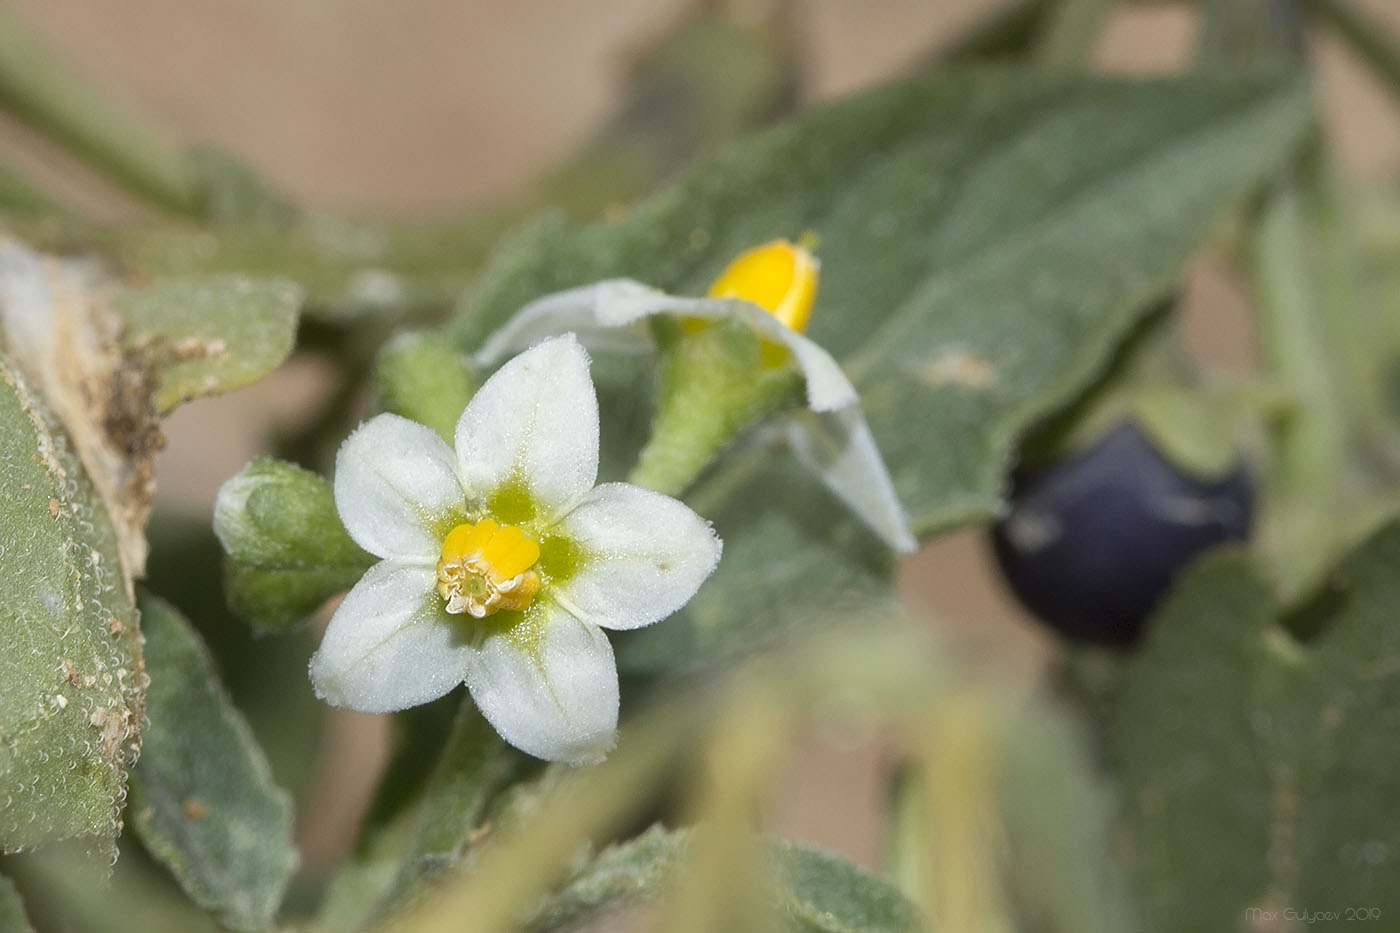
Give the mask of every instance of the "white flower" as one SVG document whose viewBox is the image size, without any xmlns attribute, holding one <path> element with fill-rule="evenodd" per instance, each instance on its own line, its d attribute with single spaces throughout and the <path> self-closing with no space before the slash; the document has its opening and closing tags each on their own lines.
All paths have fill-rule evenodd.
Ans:
<svg viewBox="0 0 1400 933">
<path fill-rule="evenodd" d="M 578 763 L 599 760 L 613 745 L 618 713 L 618 679 L 611 645 L 601 629 L 633 629 L 661 620 L 686 604 L 719 561 L 720 543 L 707 523 L 682 503 L 653 491 L 617 482 L 596 487 L 600 419 L 586 355 L 572 334 L 540 343 L 507 363 L 478 390 L 455 427 L 455 452 L 432 429 L 392 414 L 380 414 L 351 434 L 338 452 L 334 484 L 336 506 L 351 538 L 382 561 L 370 568 L 340 604 L 309 667 L 317 695 L 335 705 L 367 712 L 395 711 L 436 699 L 464 681 L 482 713 L 508 742 L 540 758 Z"/>
<path fill-rule="evenodd" d="M 631 279 L 611 279 L 545 296 L 525 306 L 484 342 L 475 359 L 485 366 L 548 335 L 574 331 L 585 344 L 598 349 L 646 351 L 654 346 L 645 318 L 664 313 L 690 319 L 738 318 L 753 327 L 760 336 L 790 353 L 805 381 L 807 408 L 784 417 L 775 426 L 796 456 L 894 549 L 907 553 L 918 546 L 863 414 L 856 391 L 836 361 L 825 350 L 802 334 L 816 291 L 817 263 L 806 251 L 782 239 L 755 248 L 737 257 L 704 298 L 672 296 Z"/>
</svg>

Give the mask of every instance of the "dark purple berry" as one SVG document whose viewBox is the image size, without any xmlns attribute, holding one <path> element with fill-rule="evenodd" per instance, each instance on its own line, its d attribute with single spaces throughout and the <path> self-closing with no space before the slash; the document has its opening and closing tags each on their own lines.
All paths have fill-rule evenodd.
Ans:
<svg viewBox="0 0 1400 933">
<path fill-rule="evenodd" d="M 1248 472 L 1240 465 L 1222 479 L 1205 481 L 1192 477 L 1167 460 L 1135 425 L 1126 423 L 1113 429 L 1088 449 L 1062 461 L 1014 476 L 1010 513 L 992 529 L 995 555 L 1013 592 L 1035 616 L 1071 640 L 1128 647 L 1139 638 L 1147 618 L 1178 573 L 1206 548 L 1248 538 L 1255 494 Z"/>
</svg>

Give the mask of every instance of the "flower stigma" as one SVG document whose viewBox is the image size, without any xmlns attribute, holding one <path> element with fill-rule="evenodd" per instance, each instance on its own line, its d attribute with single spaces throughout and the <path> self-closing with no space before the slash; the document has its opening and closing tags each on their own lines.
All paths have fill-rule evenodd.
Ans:
<svg viewBox="0 0 1400 933">
<path fill-rule="evenodd" d="M 777 239 L 745 251 L 732 260 L 710 287 L 707 294 L 713 298 L 735 298 L 749 301 L 763 308 L 794 332 L 801 333 L 806 329 L 817 292 L 820 263 L 810 250 L 814 237 L 804 236 L 798 245 L 784 239 Z"/>
<path fill-rule="evenodd" d="M 485 519 L 478 522 L 457 525 L 445 538 L 437 568 L 437 591 L 446 603 L 446 611 L 451 614 L 467 613 L 478 620 L 503 609 L 519 611 L 527 609 L 540 587 L 540 577 L 533 568 L 540 556 L 540 545 L 516 526 Z"/>
</svg>

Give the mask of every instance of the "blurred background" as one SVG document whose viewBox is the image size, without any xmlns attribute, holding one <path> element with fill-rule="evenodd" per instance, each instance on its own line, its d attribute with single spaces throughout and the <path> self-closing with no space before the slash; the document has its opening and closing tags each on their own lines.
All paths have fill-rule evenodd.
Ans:
<svg viewBox="0 0 1400 933">
<path fill-rule="evenodd" d="M 589 144 L 626 98 L 632 64 L 695 10 L 694 0 L 597 0 L 581 5 L 542 0 L 240 0 L 9 0 L 5 5 L 39 41 L 134 117 L 176 144 L 214 144 L 236 155 L 305 209 L 360 216 L 444 216 L 519 199 L 541 177 Z M 905 72 L 972 24 L 1008 5 L 990 0 L 736 0 L 711 5 L 790 55 L 796 106 L 837 97 Z M 168 446 L 159 464 L 158 514 L 207 521 L 217 487 L 281 432 L 289 431 L 331 391 L 330 373 L 312 357 L 299 357 L 256 387 L 182 407 L 164 426 Z M 964 532 L 941 539 L 907 561 L 900 574 L 903 597 L 941 622 L 966 650 L 991 657 L 1029 682 L 1047 658 L 1047 637 L 1023 616 L 992 573 L 982 532 Z M 875 817 L 884 793 L 877 736 L 828 732 L 806 739 L 766 813 L 770 830 L 839 850 L 860 864 L 875 866 L 881 846 Z M 307 785 L 323 789 L 300 815 L 299 839 L 309 864 L 331 861 L 348 845 L 385 750 L 383 721 L 337 711 L 330 722 Z M 1346 173 L 1391 181 L 1400 173 L 1400 116 L 1385 95 L 1330 41 L 1316 40 L 1313 48 L 1328 131 Z M 1208 253 L 1195 260 L 1183 288 L 1187 340 L 1193 352 L 1217 366 L 1248 370 L 1253 360 L 1246 288 Z M 1115 12 L 1094 54 L 1095 68 L 1125 75 L 1178 69 L 1195 47 L 1197 20 L 1189 4 L 1137 2 Z M 64 204 L 103 221 L 144 221 L 152 212 L 15 122 L 0 119 L 0 158 L 39 180 Z M 1359 5 L 1400 35 L 1400 2 L 1369 0 Z"/>
</svg>

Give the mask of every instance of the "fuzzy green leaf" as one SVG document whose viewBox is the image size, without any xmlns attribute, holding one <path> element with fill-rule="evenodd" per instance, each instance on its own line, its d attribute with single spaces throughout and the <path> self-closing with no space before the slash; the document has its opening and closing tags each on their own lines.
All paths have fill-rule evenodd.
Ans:
<svg viewBox="0 0 1400 933">
<path fill-rule="evenodd" d="M 126 767 L 136 753 L 146 682 L 133 601 L 124 580 L 113 527 L 66 435 L 9 361 L 0 356 L 0 471 L 6 491 L 0 498 L 0 650 L 0 785 L 5 788 L 0 813 L 0 851 L 24 848 L 62 837 L 91 836 L 104 851 L 110 850 L 118 829 L 118 810 L 125 795 Z"/>
<path fill-rule="evenodd" d="M 780 902 L 790 929 L 807 933 L 843 933 L 847 931 L 912 931 L 920 928 L 916 911 L 893 886 L 833 854 L 787 841 L 776 841 L 772 847 L 779 880 Z"/>
<path fill-rule="evenodd" d="M 908 931 L 920 929 L 917 911 L 891 884 L 833 854 L 785 840 L 774 840 L 767 847 L 774 875 L 773 900 L 784 929 L 798 933 L 826 933 Z M 684 871 L 689 834 L 654 827 L 630 841 L 603 851 L 530 919 L 531 930 L 573 929 L 582 922 L 599 920 L 647 902 L 664 893 L 679 871 Z"/>
<path fill-rule="evenodd" d="M 861 393 L 866 414 L 918 533 L 995 515 L 1012 446 L 1028 425 L 1084 388 L 1147 303 L 1169 286 L 1183 262 L 1222 217 L 1280 163 L 1308 124 L 1307 88 L 1292 77 L 1196 77 L 1146 82 L 1002 73 L 940 75 L 878 90 L 831 106 L 734 147 L 619 221 L 574 228 L 562 223 L 540 224 L 502 252 L 451 326 L 457 341 L 470 349 L 526 302 L 552 291 L 614 276 L 632 277 L 677 294 L 699 294 L 735 253 L 768 239 L 814 231 L 819 237 L 823 282 L 808 335 L 839 358 Z"/>
<path fill-rule="evenodd" d="M 298 857 L 292 843 L 292 808 L 289 794 L 274 784 L 265 756 L 219 682 L 207 649 L 189 623 L 168 602 L 144 595 L 140 602 L 151 684 L 147 696 L 148 725 L 143 742 L 143 753 L 132 775 L 132 812 L 135 829 L 151 852 L 164 862 L 188 894 L 201 905 L 219 913 L 226 925 L 238 930 L 262 930 L 271 925 Z"/>
<path fill-rule="evenodd" d="M 303 292 L 286 280 L 260 280 L 230 275 L 199 278 L 159 279 L 147 287 L 122 293 L 116 303 L 125 320 L 124 340 L 130 352 L 148 354 L 154 375 L 153 404 L 163 414 L 191 399 L 248 385 L 265 375 L 283 361 L 292 349 Z"/>
<path fill-rule="evenodd" d="M 239 930 L 262 930 L 271 925 L 298 857 L 291 841 L 291 797 L 273 782 L 266 758 L 218 680 L 208 649 L 186 619 L 167 602 L 143 594 L 140 604 L 151 684 L 147 692 L 147 728 L 140 759 L 132 773 L 132 814 L 137 833 L 197 903 L 219 913 L 225 924 Z"/>
<path fill-rule="evenodd" d="M 214 529 L 228 557 L 226 565 L 226 588 L 232 611 L 254 625 L 271 630 L 285 630 L 301 622 L 332 595 L 351 586 L 375 560 L 350 539 L 338 517 L 330 484 L 319 475 L 282 461 L 261 457 L 223 484 L 215 504 Z"/>
<path fill-rule="evenodd" d="M 1224 554 L 1208 559 L 1185 579 L 1153 623 L 1148 643 L 1128 666 L 1111 733 L 1112 750 L 1122 765 L 1127 846 L 1152 928 L 1165 931 L 1286 926 L 1287 918 L 1359 911 L 1379 910 L 1382 917 L 1400 913 L 1400 894 L 1392 883 L 1400 850 L 1400 824 L 1388 817 L 1400 792 L 1400 774 L 1393 765 L 1400 754 L 1400 631 L 1394 624 L 1394 607 L 1400 599 L 1400 525 L 1389 526 L 1351 554 L 1335 574 L 1334 587 L 1306 610 L 1308 626 L 1321 634 L 1302 645 L 1283 629 L 1268 581 L 1242 554 Z"/>
<path fill-rule="evenodd" d="M 654 826 L 633 839 L 600 852 L 586 868 L 573 877 L 565 887 L 536 911 L 528 926 L 534 930 L 565 929 L 581 920 L 607 912 L 615 912 L 656 897 L 663 892 L 683 858 L 687 835 L 683 832 L 672 833 L 659 826 Z"/>
</svg>

